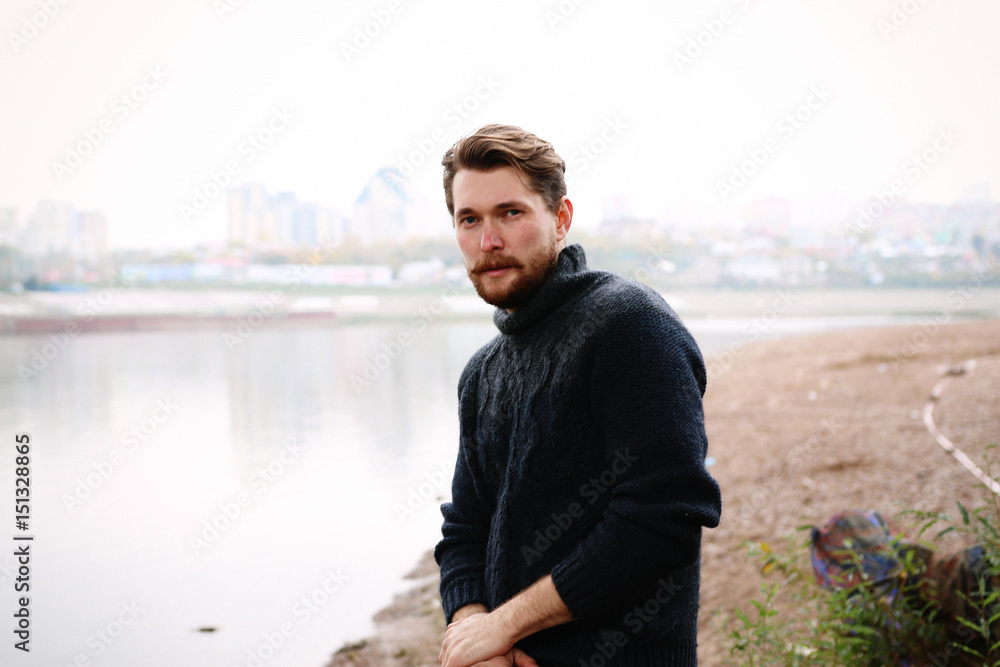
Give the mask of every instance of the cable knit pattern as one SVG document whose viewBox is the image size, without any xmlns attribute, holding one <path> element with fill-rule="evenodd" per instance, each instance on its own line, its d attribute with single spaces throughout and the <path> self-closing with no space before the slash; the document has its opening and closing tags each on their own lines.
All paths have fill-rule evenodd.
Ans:
<svg viewBox="0 0 1000 667">
<path fill-rule="evenodd" d="M 546 574 L 551 574 L 559 593 L 577 620 L 532 636 L 518 644 L 544 667 L 600 664 L 640 666 L 695 665 L 701 529 L 718 525 L 721 509 L 720 491 L 704 465 L 707 448 L 702 403 L 707 377 L 697 344 L 665 301 L 652 290 L 610 273 L 588 270 L 583 249 L 576 244 L 563 250 L 554 274 L 528 302 L 511 313 L 498 309 L 493 318 L 501 334 L 473 355 L 459 380 L 460 445 L 453 483 L 452 502 L 443 504 L 444 525 L 435 556 L 441 567 L 441 594 L 447 619 L 466 604 L 482 603 L 492 610 Z"/>
</svg>

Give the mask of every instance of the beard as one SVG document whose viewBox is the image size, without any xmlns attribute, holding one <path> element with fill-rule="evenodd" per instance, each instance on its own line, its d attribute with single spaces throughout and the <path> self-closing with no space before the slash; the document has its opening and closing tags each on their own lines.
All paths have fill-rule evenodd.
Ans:
<svg viewBox="0 0 1000 667">
<path fill-rule="evenodd" d="M 479 296 L 487 303 L 501 309 L 512 310 L 524 304 L 545 284 L 557 266 L 559 253 L 555 247 L 539 249 L 523 263 L 512 256 L 501 254 L 486 256 L 468 270 L 468 274 Z M 509 267 L 515 271 L 514 277 L 506 284 L 497 284 L 499 281 L 484 275 L 485 271 L 500 267 Z"/>
</svg>

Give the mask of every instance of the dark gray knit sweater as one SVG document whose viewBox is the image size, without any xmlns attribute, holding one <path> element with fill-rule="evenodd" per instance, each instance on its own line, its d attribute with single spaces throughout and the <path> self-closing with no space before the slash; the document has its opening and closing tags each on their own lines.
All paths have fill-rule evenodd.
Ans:
<svg viewBox="0 0 1000 667">
<path fill-rule="evenodd" d="M 720 489 L 704 467 L 707 445 L 701 404 L 707 377 L 698 347 L 670 307 L 656 292 L 610 273 L 588 270 L 583 249 L 577 244 L 562 250 L 554 275 L 528 302 L 511 313 L 498 309 L 493 318 L 501 334 L 472 356 L 459 382 L 460 445 L 453 483 L 453 501 L 443 505 L 443 537 L 434 554 L 441 567 L 441 594 L 447 619 L 466 604 L 482 603 L 492 610 L 548 573 L 576 621 L 534 635 L 517 644 L 544 667 L 563 665 L 695 666 L 701 529 L 718 525 L 721 509 Z"/>
</svg>

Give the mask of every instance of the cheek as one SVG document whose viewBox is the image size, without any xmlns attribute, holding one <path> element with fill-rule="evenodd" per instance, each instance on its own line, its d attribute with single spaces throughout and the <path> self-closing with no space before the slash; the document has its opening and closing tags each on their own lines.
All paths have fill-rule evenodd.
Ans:
<svg viewBox="0 0 1000 667">
<path fill-rule="evenodd" d="M 529 226 L 524 225 L 508 237 L 508 245 L 512 245 L 520 249 L 533 248 L 540 240 L 539 230 Z"/>
<path fill-rule="evenodd" d="M 549 247 L 554 243 L 554 233 L 549 233 L 548 229 L 532 229 L 529 233 L 525 234 L 521 241 L 521 247 L 527 249 L 531 248 L 532 252 L 536 252 Z"/>
<path fill-rule="evenodd" d="M 478 250 L 478 238 L 473 238 L 471 234 L 461 232 L 456 235 L 456 240 L 460 251 L 467 260 Z"/>
</svg>

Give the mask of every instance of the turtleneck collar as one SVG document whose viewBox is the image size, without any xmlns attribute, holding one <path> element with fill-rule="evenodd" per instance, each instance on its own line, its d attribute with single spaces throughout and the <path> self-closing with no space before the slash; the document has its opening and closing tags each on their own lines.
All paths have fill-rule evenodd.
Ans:
<svg viewBox="0 0 1000 667">
<path fill-rule="evenodd" d="M 585 281 L 585 275 L 589 273 L 583 248 L 578 243 L 565 248 L 560 252 L 556 268 L 544 285 L 521 306 L 510 313 L 503 309 L 496 308 L 493 318 L 495 324 L 502 334 L 515 335 L 526 331 L 539 320 L 571 298 L 579 289 Z"/>
</svg>

